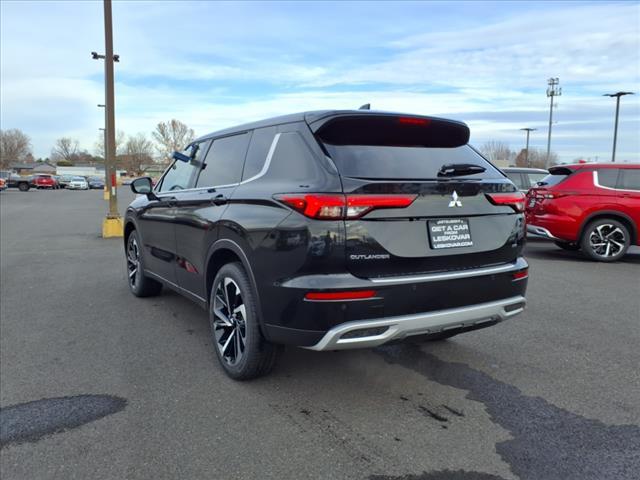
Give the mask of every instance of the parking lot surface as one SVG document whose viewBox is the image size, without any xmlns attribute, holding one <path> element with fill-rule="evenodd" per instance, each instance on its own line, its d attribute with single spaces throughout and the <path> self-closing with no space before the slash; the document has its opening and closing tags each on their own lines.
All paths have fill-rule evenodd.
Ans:
<svg viewBox="0 0 640 480">
<path fill-rule="evenodd" d="M 110 479 L 275 478 L 444 480 L 555 479 L 633 479 L 640 473 L 640 252 L 636 247 L 621 263 L 597 264 L 542 240 L 530 240 L 525 252 L 531 267 L 526 313 L 498 326 L 437 343 L 396 345 L 370 350 L 319 353 L 288 348 L 271 376 L 247 383 L 232 382 L 220 369 L 211 346 L 206 312 L 166 288 L 159 298 L 137 299 L 128 292 L 121 239 L 100 239 L 101 220 L 108 207 L 100 191 L 11 191 L 0 192 L 0 230 L 1 280 L 0 297 L 0 472 L 3 479 Z M 133 197 L 125 186 L 119 190 L 121 211 Z"/>
</svg>

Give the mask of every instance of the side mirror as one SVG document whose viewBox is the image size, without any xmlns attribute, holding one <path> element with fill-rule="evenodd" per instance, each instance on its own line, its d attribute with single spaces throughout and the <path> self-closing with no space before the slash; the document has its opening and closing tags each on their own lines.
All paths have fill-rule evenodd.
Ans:
<svg viewBox="0 0 640 480">
<path fill-rule="evenodd" d="M 180 152 L 176 151 L 174 151 L 172 155 L 173 159 L 187 163 L 191 161 L 192 159 L 191 157 Z"/>
<path fill-rule="evenodd" d="M 157 199 L 156 195 L 152 192 L 153 186 L 151 177 L 141 177 L 132 181 L 131 185 L 131 189 L 134 193 L 146 195 L 149 200 Z"/>
</svg>

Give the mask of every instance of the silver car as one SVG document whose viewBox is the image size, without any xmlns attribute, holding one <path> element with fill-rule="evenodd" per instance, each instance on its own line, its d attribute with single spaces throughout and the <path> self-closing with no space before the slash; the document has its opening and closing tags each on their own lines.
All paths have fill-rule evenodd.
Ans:
<svg viewBox="0 0 640 480">
<path fill-rule="evenodd" d="M 85 177 L 78 176 L 74 176 L 68 184 L 66 189 L 75 190 L 87 190 L 89 189 L 89 185 Z"/>
</svg>

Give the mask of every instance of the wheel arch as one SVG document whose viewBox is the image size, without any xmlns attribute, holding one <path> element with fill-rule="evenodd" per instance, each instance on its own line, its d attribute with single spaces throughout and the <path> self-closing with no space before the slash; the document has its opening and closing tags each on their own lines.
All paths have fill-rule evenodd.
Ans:
<svg viewBox="0 0 640 480">
<path fill-rule="evenodd" d="M 585 218 L 580 227 L 578 238 L 578 242 L 581 241 L 584 232 L 587 226 L 592 222 L 596 220 L 608 218 L 620 221 L 622 223 L 628 228 L 631 236 L 630 241 L 632 245 L 637 244 L 638 236 L 637 226 L 636 226 L 631 217 L 622 212 L 613 210 L 603 210 L 601 211 L 593 212 Z"/>
<path fill-rule="evenodd" d="M 262 331 L 263 322 L 260 295 L 255 278 L 255 276 L 250 264 L 248 257 L 245 252 L 239 244 L 232 240 L 226 239 L 219 239 L 211 247 L 207 255 L 206 268 L 204 278 L 205 284 L 206 300 L 208 305 L 211 294 L 211 290 L 213 286 L 213 281 L 217 273 L 225 264 L 236 261 L 240 262 L 247 273 L 253 289 L 257 303 L 256 308 L 259 313 L 259 323 Z"/>
</svg>

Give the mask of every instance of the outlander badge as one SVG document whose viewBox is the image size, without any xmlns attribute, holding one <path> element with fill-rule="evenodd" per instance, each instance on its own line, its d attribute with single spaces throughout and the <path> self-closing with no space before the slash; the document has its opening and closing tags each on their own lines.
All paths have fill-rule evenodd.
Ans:
<svg viewBox="0 0 640 480">
<path fill-rule="evenodd" d="M 449 208 L 458 207 L 462 207 L 462 204 L 456 191 L 454 190 L 452 194 L 452 199 L 449 203 L 448 206 Z"/>
</svg>

